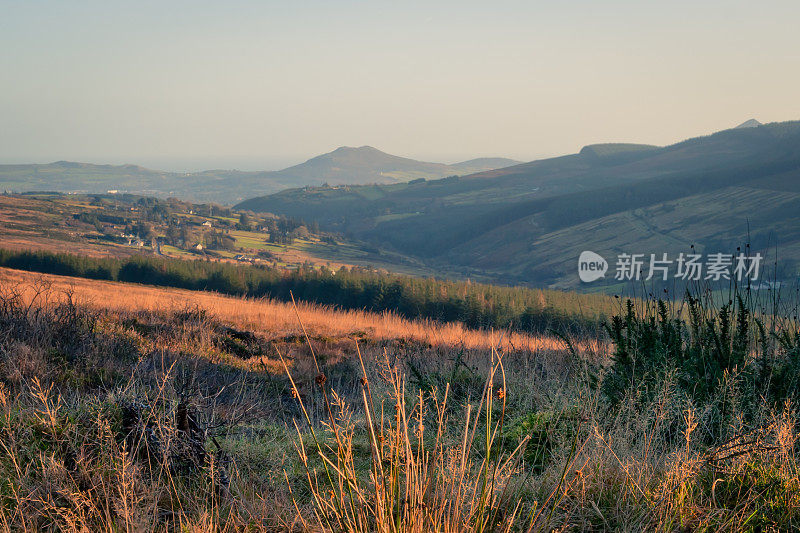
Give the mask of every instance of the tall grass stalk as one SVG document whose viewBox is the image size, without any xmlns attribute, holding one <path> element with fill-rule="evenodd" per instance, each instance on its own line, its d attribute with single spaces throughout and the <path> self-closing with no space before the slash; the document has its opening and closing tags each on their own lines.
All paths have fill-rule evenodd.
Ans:
<svg viewBox="0 0 800 533">
<path fill-rule="evenodd" d="M 516 525 L 521 506 L 512 482 L 521 465 L 521 452 L 529 438 L 525 438 L 508 454 L 500 444 L 505 411 L 506 387 L 502 356 L 492 349 L 490 370 L 478 405 L 469 404 L 464 408 L 460 442 L 454 438 L 450 418 L 457 411 L 448 406 L 449 384 L 441 394 L 436 390 L 409 393 L 404 374 L 385 359 L 381 375 L 386 391 L 376 404 L 362 358 L 358 349 L 362 374 L 360 395 L 364 417 L 354 420 L 354 410 L 318 377 L 316 381 L 325 399 L 329 418 L 320 424 L 324 434 L 319 433 L 308 413 L 288 365 L 280 354 L 311 437 L 310 449 L 304 442 L 304 432 L 296 424 L 298 452 L 313 500 L 313 516 L 317 527 L 326 531 L 374 531 L 390 533 L 435 531 L 454 532 L 510 531 Z M 365 439 L 369 448 L 367 465 L 358 452 L 359 445 Z"/>
</svg>

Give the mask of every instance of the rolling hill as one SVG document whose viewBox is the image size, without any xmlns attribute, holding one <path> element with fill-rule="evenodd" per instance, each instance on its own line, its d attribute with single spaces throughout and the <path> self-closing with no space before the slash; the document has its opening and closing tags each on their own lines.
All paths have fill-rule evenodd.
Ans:
<svg viewBox="0 0 800 533">
<path fill-rule="evenodd" d="M 327 183 L 331 185 L 360 184 L 378 183 L 382 184 L 403 182 L 421 178 L 439 178 L 451 175 L 470 173 L 510 166 L 519 162 L 510 159 L 498 158 L 475 159 L 451 165 L 436 163 L 424 162 L 388 154 L 370 146 L 355 147 L 341 147 L 329 153 L 315 157 L 303 163 L 280 171 L 265 173 L 265 177 L 284 183 L 299 183 L 312 186 Z"/>
<path fill-rule="evenodd" d="M 100 165 L 62 161 L 46 164 L 0 165 L 0 189 L 18 192 L 37 191 L 104 193 L 110 190 L 162 197 L 173 196 L 192 201 L 211 201 L 219 203 L 232 203 L 255 195 L 273 193 L 290 187 L 317 186 L 327 183 L 333 185 L 349 183 L 397 183 L 422 178 L 438 178 L 458 174 L 467 174 L 517 164 L 514 160 L 499 158 L 476 159 L 451 165 L 426 162 L 390 155 L 368 146 L 357 148 L 343 147 L 283 170 L 249 172 L 234 170 L 211 170 L 188 173 L 157 171 L 134 165 Z"/>
<path fill-rule="evenodd" d="M 747 242 L 764 251 L 777 243 L 781 249 L 783 276 L 793 276 L 800 261 L 800 121 L 761 125 L 748 121 L 747 125 L 663 147 L 626 144 L 604 144 L 584 147 L 579 153 L 455 178 L 382 186 L 295 189 L 241 203 L 240 208 L 272 212 L 316 220 L 325 227 L 425 260 L 442 269 L 500 282 L 537 284 L 563 288 L 580 288 L 576 270 L 577 257 L 582 250 L 592 250 L 612 258 L 619 253 L 678 253 L 695 245 L 697 250 L 728 251 Z"/>
</svg>

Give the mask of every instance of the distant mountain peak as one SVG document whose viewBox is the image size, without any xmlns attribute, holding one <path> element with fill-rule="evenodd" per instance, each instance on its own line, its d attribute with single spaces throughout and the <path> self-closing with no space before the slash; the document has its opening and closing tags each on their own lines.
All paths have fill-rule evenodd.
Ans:
<svg viewBox="0 0 800 533">
<path fill-rule="evenodd" d="M 367 145 L 362 146 L 358 147 L 344 146 L 340 146 L 331 153 L 354 152 L 377 152 L 384 153 L 379 150 L 371 146 Z"/>
<path fill-rule="evenodd" d="M 754 128 L 757 127 L 762 126 L 762 123 L 755 119 L 750 119 L 733 128 L 736 129 Z"/>
</svg>

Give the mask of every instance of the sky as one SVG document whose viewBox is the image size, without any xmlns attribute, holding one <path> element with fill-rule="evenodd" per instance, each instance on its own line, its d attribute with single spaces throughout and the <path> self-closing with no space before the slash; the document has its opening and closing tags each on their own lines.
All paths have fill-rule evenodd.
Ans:
<svg viewBox="0 0 800 533">
<path fill-rule="evenodd" d="M 172 171 L 211 168 L 278 169 L 339 147 L 370 145 L 393 154 L 432 161 L 453 162 L 474 157 L 501 156 L 525 160 L 576 152 L 584 145 L 599 142 L 638 142 L 663 145 L 730 127 L 751 118 L 766 122 L 800 119 L 800 3 L 796 0 L 547 1 L 437 2 L 263 1 L 90 1 L 0 0 L 0 163 L 71 161 L 133 163 Z"/>
</svg>

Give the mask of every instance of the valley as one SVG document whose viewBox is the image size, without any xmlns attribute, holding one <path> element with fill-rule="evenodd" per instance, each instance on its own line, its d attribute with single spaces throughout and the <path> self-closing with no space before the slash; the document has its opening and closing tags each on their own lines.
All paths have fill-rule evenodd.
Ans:
<svg viewBox="0 0 800 533">
<path fill-rule="evenodd" d="M 325 228 L 416 258 L 439 269 L 459 271 L 462 275 L 501 283 L 541 285 L 582 290 L 573 265 L 582 249 L 611 257 L 621 253 L 680 253 L 693 247 L 702 252 L 732 252 L 738 247 L 773 255 L 777 246 L 785 262 L 778 276 L 790 280 L 798 274 L 800 238 L 795 230 L 800 204 L 800 122 L 788 122 L 727 130 L 661 148 L 638 145 L 597 145 L 584 148 L 579 153 L 461 177 L 393 185 L 295 189 L 239 203 L 238 208 L 309 217 Z M 613 282 L 605 290 L 614 291 Z"/>
</svg>

